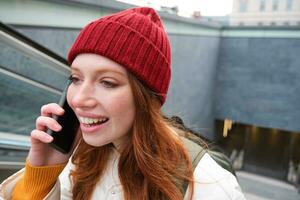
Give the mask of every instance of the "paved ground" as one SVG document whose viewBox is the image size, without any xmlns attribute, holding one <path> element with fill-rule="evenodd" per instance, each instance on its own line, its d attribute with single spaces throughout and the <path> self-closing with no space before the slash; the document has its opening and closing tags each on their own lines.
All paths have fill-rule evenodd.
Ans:
<svg viewBox="0 0 300 200">
<path fill-rule="evenodd" d="M 238 179 L 247 200 L 300 200 L 300 195 L 295 187 L 285 182 L 253 174 L 241 171 L 238 171 L 237 174 Z"/>
</svg>

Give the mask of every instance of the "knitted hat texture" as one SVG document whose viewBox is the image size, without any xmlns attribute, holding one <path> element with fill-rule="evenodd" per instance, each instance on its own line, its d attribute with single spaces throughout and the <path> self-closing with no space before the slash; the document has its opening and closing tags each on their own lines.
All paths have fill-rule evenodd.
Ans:
<svg viewBox="0 0 300 200">
<path fill-rule="evenodd" d="M 90 23 L 82 29 L 70 50 L 68 56 L 68 61 L 70 65 L 78 54 L 85 53 L 93 53 L 102 55 L 122 65 L 131 72 L 150 89 L 162 96 L 161 102 L 164 103 L 166 98 L 171 76 L 171 51 L 169 41 L 166 33 L 163 27 L 161 19 L 154 9 L 146 7 L 138 7 L 119 12 L 108 16 L 103 17 Z"/>
</svg>

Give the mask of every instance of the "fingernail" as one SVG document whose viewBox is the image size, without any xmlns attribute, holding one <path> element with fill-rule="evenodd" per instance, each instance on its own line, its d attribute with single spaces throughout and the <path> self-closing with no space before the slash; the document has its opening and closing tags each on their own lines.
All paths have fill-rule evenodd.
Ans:
<svg viewBox="0 0 300 200">
<path fill-rule="evenodd" d="M 60 131 L 62 127 L 58 124 L 55 124 L 55 130 L 59 131 L 59 129 Z"/>
<path fill-rule="evenodd" d="M 64 109 L 62 108 L 60 108 L 60 113 L 64 113 Z"/>
<path fill-rule="evenodd" d="M 48 136 L 47 134 L 46 139 L 49 143 L 50 142 L 53 140 L 53 136 L 52 138 L 49 134 Z"/>
</svg>

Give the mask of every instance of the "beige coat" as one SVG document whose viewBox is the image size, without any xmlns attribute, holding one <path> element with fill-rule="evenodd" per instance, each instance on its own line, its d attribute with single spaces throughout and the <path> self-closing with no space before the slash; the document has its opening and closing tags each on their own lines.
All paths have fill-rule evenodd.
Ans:
<svg viewBox="0 0 300 200">
<path fill-rule="evenodd" d="M 207 154 L 205 154 L 198 164 L 194 171 L 195 181 L 195 191 L 193 200 L 245 200 L 244 196 L 236 179 L 232 174 L 221 167 Z M 110 164 L 102 180 L 98 183 L 92 196 L 92 200 L 104 199 L 111 200 L 123 200 L 123 194 L 122 189 L 118 175 L 118 153 L 115 152 L 108 164 Z M 69 177 L 69 172 L 73 166 L 70 161 L 64 169 L 55 185 L 45 198 L 45 200 L 72 200 L 72 195 L 71 191 L 72 185 L 72 181 Z M 0 200 L 6 200 L 10 199 L 14 187 L 16 183 L 22 176 L 24 172 L 24 168 L 7 179 L 0 185 Z M 187 199 L 187 193 L 185 199 Z"/>
</svg>

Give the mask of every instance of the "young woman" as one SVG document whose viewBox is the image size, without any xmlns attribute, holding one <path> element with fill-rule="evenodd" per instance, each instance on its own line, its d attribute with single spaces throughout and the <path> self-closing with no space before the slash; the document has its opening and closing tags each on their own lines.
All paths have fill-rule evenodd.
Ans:
<svg viewBox="0 0 300 200">
<path fill-rule="evenodd" d="M 0 188 L 0 198 L 7 199 L 74 199 L 78 200 L 87 199 L 164 200 L 197 199 L 210 200 L 245 199 L 234 176 L 219 166 L 209 155 L 205 154 L 194 169 L 187 148 L 183 142 L 184 133 L 173 127 L 161 114 L 161 107 L 166 99 L 171 76 L 170 64 L 171 60 L 169 41 L 159 16 L 153 9 L 145 7 L 130 9 L 108 16 L 99 19 L 87 25 L 80 33 L 69 53 L 68 60 L 71 65 L 71 82 L 67 94 L 67 100 L 80 122 L 80 126 L 77 132 L 78 139 L 74 146 L 74 151 L 69 154 L 62 154 L 48 145 L 54 139 L 46 133 L 47 128 L 57 131 L 63 127 L 50 116 L 55 115 L 63 115 L 64 111 L 58 104 L 53 103 L 45 105 L 41 108 L 41 114 L 36 121 L 36 129 L 31 132 L 31 148 L 26 163 L 26 167 L 3 182 Z"/>
</svg>

